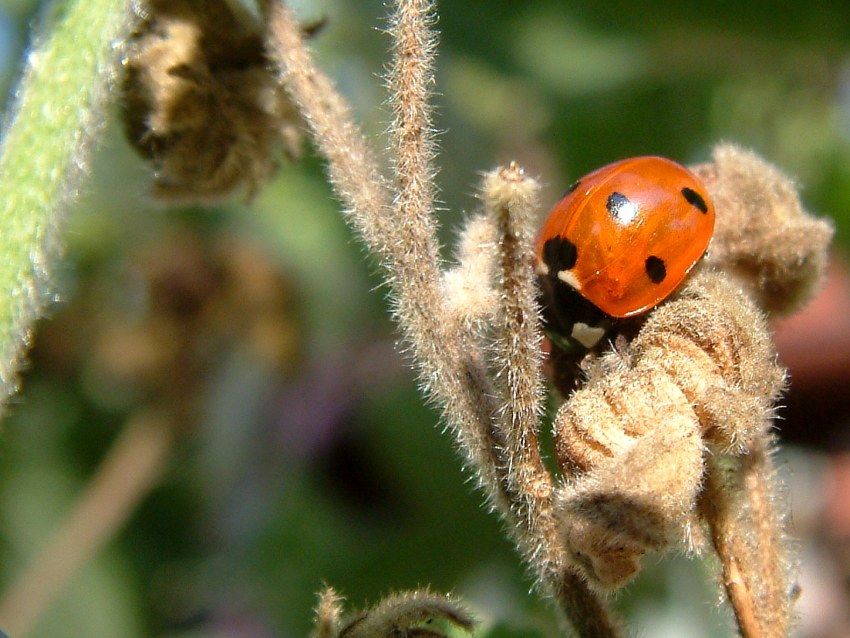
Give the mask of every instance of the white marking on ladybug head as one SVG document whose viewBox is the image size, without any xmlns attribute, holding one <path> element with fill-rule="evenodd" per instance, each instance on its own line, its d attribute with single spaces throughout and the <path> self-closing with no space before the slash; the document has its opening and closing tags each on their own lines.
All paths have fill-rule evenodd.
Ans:
<svg viewBox="0 0 850 638">
<path fill-rule="evenodd" d="M 558 279 L 570 286 L 577 291 L 581 291 L 581 284 L 574 274 L 571 270 L 560 270 L 557 274 Z"/>
<path fill-rule="evenodd" d="M 581 322 L 578 322 L 573 325 L 571 337 L 580 343 L 585 347 L 589 349 L 595 346 L 605 334 L 606 330 L 600 327 L 593 327 Z"/>
<path fill-rule="evenodd" d="M 539 276 L 547 276 L 549 273 L 549 267 L 545 262 L 541 261 L 537 261 L 535 269 L 535 274 Z"/>
</svg>

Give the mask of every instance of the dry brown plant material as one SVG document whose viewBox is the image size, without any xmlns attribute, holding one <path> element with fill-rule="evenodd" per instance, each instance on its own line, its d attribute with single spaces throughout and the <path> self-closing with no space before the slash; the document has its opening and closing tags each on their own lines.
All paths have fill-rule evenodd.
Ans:
<svg viewBox="0 0 850 638">
<path fill-rule="evenodd" d="M 603 594 L 633 578 L 645 553 L 675 547 L 701 551 L 706 526 L 724 569 L 724 582 L 744 637 L 787 635 L 794 586 L 772 464 L 769 429 L 774 403 L 784 384 L 761 310 L 788 311 L 802 304 L 818 284 L 831 231 L 828 224 L 806 215 L 785 177 L 753 155 L 732 147 L 719 147 L 712 163 L 697 168 L 716 197 L 719 231 L 706 264 L 695 270 L 682 292 L 650 313 L 640 328 L 617 338 L 616 348 L 584 362 L 586 377 L 560 408 L 555 425 L 556 455 L 563 475 L 554 477 L 542 463 L 538 439 L 543 398 L 538 314 L 530 262 L 535 183 L 514 164 L 485 174 L 481 191 L 484 213 L 470 218 L 459 240 L 458 265 L 446 271 L 440 263 L 434 204 L 434 147 L 430 105 L 435 44 L 433 6 L 426 0 L 396 0 L 390 24 L 393 57 L 386 74 L 393 117 L 390 127 L 391 178 L 385 175 L 332 83 L 314 64 L 291 12 L 277 5 L 270 8 L 270 50 L 286 86 L 329 165 L 330 176 L 351 223 L 385 268 L 392 307 L 428 395 L 439 407 L 493 507 L 502 514 L 543 595 L 551 596 L 581 636 L 618 636 L 623 632 L 609 614 Z M 328 611 L 316 627 L 327 635 L 339 626 L 339 605 L 329 593 L 319 605 Z M 758 546 L 770 548 L 773 563 L 759 556 Z"/>
<path fill-rule="evenodd" d="M 487 358 L 480 347 L 479 318 L 495 314 L 495 309 L 460 310 L 454 302 L 464 293 L 447 291 L 452 279 L 441 271 L 433 199 L 433 144 L 429 102 L 435 38 L 429 27 L 433 20 L 430 2 L 396 2 L 392 28 L 394 58 L 387 75 L 395 115 L 390 129 L 395 179 L 385 179 L 375 160 L 375 154 L 354 123 L 349 107 L 314 63 L 305 47 L 294 16 L 283 7 L 271 7 L 270 49 L 281 70 L 283 82 L 302 112 L 320 151 L 328 160 L 330 177 L 350 222 L 385 267 L 393 310 L 418 367 L 425 390 L 440 408 L 492 505 L 513 525 L 543 591 L 552 597 L 583 636 L 616 636 L 620 633 L 604 605 L 563 561 L 563 551 L 554 543 L 548 480 L 531 491 L 511 473 L 515 466 L 508 454 L 513 448 L 506 437 L 515 435 L 515 429 L 499 425 L 500 411 L 496 391 L 488 375 Z M 495 272 L 495 266 L 487 266 L 486 257 L 475 265 L 459 266 L 457 281 L 465 281 L 462 273 Z M 528 511 L 545 513 L 551 522 L 534 521 L 529 529 Z M 486 222 L 469 224 L 485 237 L 495 229 Z M 527 424 L 519 432 L 534 432 L 536 426 Z M 484 293 L 485 304 L 498 296 Z M 478 240 L 468 239 L 463 244 L 475 246 Z"/>
<path fill-rule="evenodd" d="M 618 588 L 638 572 L 638 559 L 647 552 L 677 546 L 693 550 L 698 533 L 697 502 L 705 476 L 704 457 L 741 456 L 761 448 L 772 414 L 773 404 L 784 386 L 784 371 L 777 364 L 764 319 L 752 303 L 720 273 L 706 271 L 693 276 L 678 297 L 653 312 L 636 338 L 624 348 L 605 355 L 591 366 L 587 383 L 563 404 L 556 418 L 556 451 L 567 481 L 559 497 L 564 543 L 590 580 L 603 589 Z"/>
<path fill-rule="evenodd" d="M 127 137 L 141 155 L 151 161 L 155 171 L 154 196 L 170 203 L 212 202 L 242 190 L 248 199 L 275 173 L 281 153 L 294 158 L 300 153 L 300 136 L 297 112 L 277 82 L 266 58 L 263 29 L 247 12 L 236 14 L 226 0 L 152 0 L 140 4 L 140 17 L 126 52 L 123 92 Z"/>
<path fill-rule="evenodd" d="M 319 596 L 314 629 L 310 638 L 446 638 L 446 634 L 435 625 L 435 621 L 441 621 L 447 625 L 468 632 L 472 631 L 476 623 L 470 614 L 453 597 L 433 593 L 426 589 L 398 593 L 388 596 L 369 609 L 343 616 L 343 601 L 333 589 L 328 587 Z"/>
<path fill-rule="evenodd" d="M 832 239 L 833 227 L 829 220 L 813 218 L 802 207 L 794 183 L 779 170 L 752 152 L 730 144 L 721 144 L 716 147 L 712 155 L 712 162 L 693 167 L 708 188 L 718 213 L 715 230 L 707 261 L 736 279 L 746 288 L 762 309 L 772 314 L 788 314 L 797 310 L 810 299 L 822 280 L 827 258 L 824 248 Z"/>
</svg>

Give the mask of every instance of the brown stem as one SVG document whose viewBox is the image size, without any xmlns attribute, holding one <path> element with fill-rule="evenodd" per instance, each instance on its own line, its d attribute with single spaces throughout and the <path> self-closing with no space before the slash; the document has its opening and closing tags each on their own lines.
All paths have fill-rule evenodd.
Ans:
<svg viewBox="0 0 850 638">
<path fill-rule="evenodd" d="M 783 638 L 788 635 L 793 599 L 792 588 L 787 586 L 786 554 L 783 541 L 783 523 L 778 515 L 770 492 L 773 470 L 767 440 L 757 442 L 745 457 L 736 460 L 732 468 L 724 468 L 714 459 L 709 460 L 705 487 L 701 503 L 702 512 L 709 524 L 713 544 L 721 563 L 723 582 L 741 634 L 745 638 Z"/>
<path fill-rule="evenodd" d="M 513 164 L 485 176 L 482 197 L 487 212 L 495 221 L 498 232 L 498 255 L 497 274 L 499 298 L 495 320 L 496 332 L 492 350 L 495 364 L 502 374 L 503 409 L 496 419 L 496 432 L 505 445 L 498 447 L 499 461 L 497 470 L 506 502 L 510 504 L 518 543 L 524 551 L 527 562 L 536 570 L 538 579 L 556 599 L 562 611 L 581 636 L 609 637 L 619 635 L 620 631 L 604 599 L 591 589 L 568 565 L 554 515 L 553 497 L 554 487 L 553 481 L 541 458 L 539 446 L 540 409 L 543 393 L 540 333 L 533 271 L 527 258 L 532 252 L 532 222 L 536 207 L 537 184 L 525 176 L 521 168 Z"/>
<path fill-rule="evenodd" d="M 275 3 L 270 10 L 269 25 L 270 51 L 281 70 L 283 83 L 302 113 L 320 152 L 326 158 L 331 182 L 346 208 L 346 218 L 361 236 L 369 249 L 384 264 L 395 316 L 418 365 L 424 386 L 440 406 L 449 425 L 453 428 L 485 488 L 496 484 L 493 451 L 499 444 L 494 439 L 490 421 L 497 408 L 493 391 L 472 334 L 447 312 L 441 297 L 438 245 L 428 189 L 412 193 L 420 184 L 414 180 L 399 180 L 399 185 L 407 191 L 399 195 L 394 206 L 392 192 L 378 167 L 372 150 L 353 119 L 350 108 L 329 79 L 315 64 L 303 41 L 298 24 L 289 9 Z M 405 133 L 400 126 L 396 139 L 400 143 L 410 141 L 427 155 L 414 122 L 412 131 Z M 398 150 L 397 169 L 405 164 L 411 152 Z M 420 153 L 413 162 L 427 170 L 429 166 Z M 501 506 L 499 495 L 491 492 L 490 497 Z"/>
<path fill-rule="evenodd" d="M 511 165 L 484 175 L 481 195 L 486 212 L 494 221 L 498 232 L 496 276 L 499 299 L 495 316 L 495 338 L 491 349 L 493 365 L 499 372 L 502 409 L 495 419 L 495 427 L 505 444 L 500 450 L 499 472 L 503 491 L 514 515 L 517 540 L 531 566 L 536 570 L 539 579 L 549 585 L 560 576 L 565 559 L 553 514 L 553 481 L 541 458 L 539 446 L 540 411 L 543 395 L 541 342 L 533 276 L 528 259 L 531 249 L 531 221 L 536 210 L 537 183 L 525 176 L 521 168 Z"/>
<path fill-rule="evenodd" d="M 749 498 L 751 515 L 756 525 L 756 537 L 764 540 L 756 554 L 759 579 L 765 591 L 765 597 L 783 607 L 767 617 L 767 634 L 784 635 L 787 629 L 789 597 L 789 588 L 785 587 L 786 575 L 784 567 L 786 562 L 784 547 L 777 547 L 777 540 L 782 537 L 783 523 L 775 510 L 776 503 L 772 497 L 770 480 L 773 470 L 770 454 L 767 449 L 760 447 L 745 457 L 742 470 L 745 489 Z"/>
<path fill-rule="evenodd" d="M 119 530 L 160 477 L 172 449 L 173 435 L 170 421 L 160 415 L 142 414 L 131 420 L 108 453 L 99 469 L 51 541 L 40 551 L 35 560 L 0 599 L 0 626 L 17 638 L 23 638 L 32 631 L 43 614 L 61 593 L 78 570 L 94 556 Z"/>
<path fill-rule="evenodd" d="M 741 636 L 745 638 L 757 638 L 762 636 L 755 613 L 755 608 L 752 596 L 742 576 L 737 557 L 742 554 L 743 549 L 739 540 L 735 535 L 734 504 L 730 502 L 727 483 L 722 476 L 723 470 L 713 463 L 709 463 L 701 505 L 703 514 L 709 523 L 713 545 L 721 563 L 723 584 L 734 612 Z"/>
<path fill-rule="evenodd" d="M 576 634 L 582 638 L 615 638 L 623 635 L 623 631 L 604 599 L 591 590 L 583 579 L 569 569 L 565 569 L 555 583 L 554 596 L 561 611 L 566 617 Z"/>
<path fill-rule="evenodd" d="M 374 154 L 355 123 L 346 102 L 336 91 L 329 79 L 315 66 L 291 11 L 275 4 L 269 13 L 269 48 L 282 73 L 282 82 L 303 114 L 320 151 L 328 161 L 331 181 L 346 207 L 347 219 L 385 266 L 395 315 L 417 362 L 426 390 L 439 404 L 490 499 L 508 521 L 518 524 L 514 511 L 526 509 L 506 471 L 514 460 L 509 455 L 508 433 L 496 425 L 498 403 L 474 334 L 447 310 L 442 295 L 436 227 L 433 211 L 433 148 L 429 106 L 434 37 L 429 30 L 431 3 L 424 0 L 399 1 L 392 22 L 394 55 L 388 77 L 394 114 L 390 130 L 393 140 L 396 198 L 376 165 Z M 574 574 L 561 571 L 560 560 L 544 560 L 558 575 L 543 582 L 576 626 L 588 628 L 581 635 L 608 638 L 620 635 L 600 601 Z M 557 553 L 551 533 L 535 548 L 541 552 Z M 551 492 L 548 475 L 542 491 Z M 526 530 L 526 534 L 539 535 L 539 530 Z"/>
</svg>

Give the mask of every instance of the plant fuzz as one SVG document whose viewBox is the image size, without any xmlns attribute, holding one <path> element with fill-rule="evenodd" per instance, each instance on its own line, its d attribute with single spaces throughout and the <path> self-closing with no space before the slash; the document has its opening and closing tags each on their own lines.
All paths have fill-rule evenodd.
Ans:
<svg viewBox="0 0 850 638">
<path fill-rule="evenodd" d="M 170 203 L 213 202 L 242 189 L 248 199 L 274 175 L 281 152 L 292 159 L 300 155 L 299 121 L 295 109 L 277 83 L 265 54 L 263 28 L 248 15 L 236 14 L 227 0 L 152 0 L 144 5 L 124 59 L 125 71 L 123 90 L 126 136 L 139 153 L 151 162 L 155 171 L 153 196 Z"/>
<path fill-rule="evenodd" d="M 371 608 L 345 616 L 343 610 L 343 599 L 330 586 L 320 594 L 315 623 L 311 638 L 447 638 L 447 634 L 440 630 L 434 620 L 469 633 L 477 624 L 470 614 L 452 597 L 433 593 L 427 590 L 418 590 L 397 593 L 387 597 Z"/>
<path fill-rule="evenodd" d="M 537 183 L 514 164 L 485 173 L 480 190 L 481 212 L 469 220 L 459 239 L 458 264 L 446 270 L 441 263 L 435 203 L 436 152 L 432 114 L 436 12 L 430 0 L 393 0 L 389 27 L 391 58 L 386 74 L 392 118 L 388 133 L 390 161 L 384 168 L 354 120 L 348 104 L 314 62 L 293 12 L 279 3 L 261 2 L 269 59 L 319 151 L 327 160 L 329 177 L 350 224 L 383 266 L 393 312 L 428 399 L 436 404 L 491 506 L 502 516 L 542 595 L 549 597 L 580 636 L 611 637 L 625 633 L 609 611 L 607 595 L 637 575 L 643 554 L 679 547 L 696 554 L 712 547 L 720 559 L 723 583 L 743 637 L 789 635 L 795 577 L 772 458 L 771 415 L 785 381 L 767 331 L 765 313 L 791 312 L 809 299 L 821 280 L 832 227 L 802 210 L 792 184 L 779 171 L 751 153 L 728 145 L 717 147 L 711 163 L 696 167 L 714 197 L 718 227 L 706 261 L 692 272 L 681 291 L 649 313 L 642 326 L 581 363 L 584 376 L 558 409 L 553 425 L 558 475 L 544 466 L 539 443 L 544 392 L 542 341 L 531 262 Z M 157 60 L 158 35 L 148 34 L 139 50 L 152 86 L 135 137 L 164 167 L 158 188 L 178 194 L 217 195 L 245 183 L 250 191 L 269 175 L 268 152 L 252 156 L 246 174 L 230 171 L 245 150 L 264 140 L 285 138 L 292 119 L 262 116 L 255 124 L 274 128 L 261 136 L 230 110 L 228 97 L 207 102 L 231 117 L 237 140 L 224 145 L 226 158 L 203 154 L 196 173 L 187 166 L 200 142 L 182 144 L 181 133 L 157 123 L 171 86 L 227 95 L 227 84 L 192 47 L 205 39 L 188 38 L 185 58 Z M 464 627 L 459 615 L 417 596 L 390 597 L 351 622 L 343 620 L 339 598 L 329 589 L 320 599 L 315 636 L 436 635 L 414 623 L 439 614 Z M 189 141 L 209 114 L 177 109 Z M 208 18 L 187 19 L 177 10 L 185 32 L 214 27 Z M 268 88 L 249 73 L 241 77 L 250 99 Z"/>
</svg>

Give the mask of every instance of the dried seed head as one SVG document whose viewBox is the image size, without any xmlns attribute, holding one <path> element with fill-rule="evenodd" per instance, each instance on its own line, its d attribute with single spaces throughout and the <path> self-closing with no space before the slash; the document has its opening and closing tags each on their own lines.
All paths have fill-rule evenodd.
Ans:
<svg viewBox="0 0 850 638">
<path fill-rule="evenodd" d="M 670 375 L 685 393 L 699 418 L 703 436 L 719 453 L 743 453 L 753 438 L 765 429 L 772 414 L 772 407 L 785 387 L 785 370 L 777 362 L 775 350 L 763 315 L 750 300 L 721 274 L 706 269 L 692 278 L 677 299 L 660 307 L 650 316 L 631 346 L 634 356 L 639 357 L 644 367 Z"/>
<path fill-rule="evenodd" d="M 454 597 L 432 593 L 426 589 L 392 594 L 371 608 L 354 614 L 340 621 L 342 600 L 332 589 L 328 588 L 320 594 L 316 623 L 311 638 L 395 638 L 419 636 L 434 638 L 445 638 L 445 634 L 434 626 L 428 626 L 432 621 L 439 620 L 458 629 L 468 632 L 472 630 L 476 622 Z"/>
<path fill-rule="evenodd" d="M 243 188 L 249 197 L 274 174 L 281 149 L 292 158 L 299 154 L 298 115 L 268 66 L 260 25 L 250 24 L 233 13 L 225 0 L 153 0 L 147 2 L 124 59 L 125 74 L 123 90 L 126 133 L 132 145 L 155 166 L 154 196 L 171 202 L 214 201 Z"/>
<path fill-rule="evenodd" d="M 636 338 L 621 351 L 607 353 L 588 369 L 589 381 L 562 405 L 555 419 L 555 453 L 567 481 L 559 496 L 559 513 L 563 540 L 570 556 L 591 583 L 603 589 L 618 588 L 637 572 L 639 557 L 651 550 L 660 550 L 679 542 L 689 545 L 703 473 L 703 450 L 707 444 L 718 453 L 745 453 L 756 436 L 765 432 L 774 402 L 784 385 L 784 371 L 778 366 L 763 317 L 750 300 L 721 274 L 706 269 L 695 274 L 678 296 L 652 312 Z"/>
<path fill-rule="evenodd" d="M 709 190 L 717 212 L 715 232 L 707 258 L 710 264 L 736 277 L 763 309 L 770 313 L 790 314 L 806 303 L 821 283 L 825 270 L 827 248 L 833 233 L 833 227 L 829 221 L 812 217 L 802 207 L 795 187 L 791 180 L 755 154 L 733 145 L 724 144 L 715 148 L 712 162 L 694 168 Z"/>
<path fill-rule="evenodd" d="M 639 572 L 641 556 L 651 551 L 660 551 L 678 543 L 691 544 L 690 533 L 696 527 L 694 510 L 701 483 L 703 445 L 694 422 L 693 413 L 689 414 L 685 402 L 677 401 L 660 407 L 656 416 L 661 426 L 634 441 L 615 455 L 601 458 L 593 471 L 562 488 L 557 495 L 557 507 L 562 541 L 570 558 L 592 585 L 604 591 L 621 587 Z M 667 382 L 668 390 L 676 387 Z"/>
</svg>

